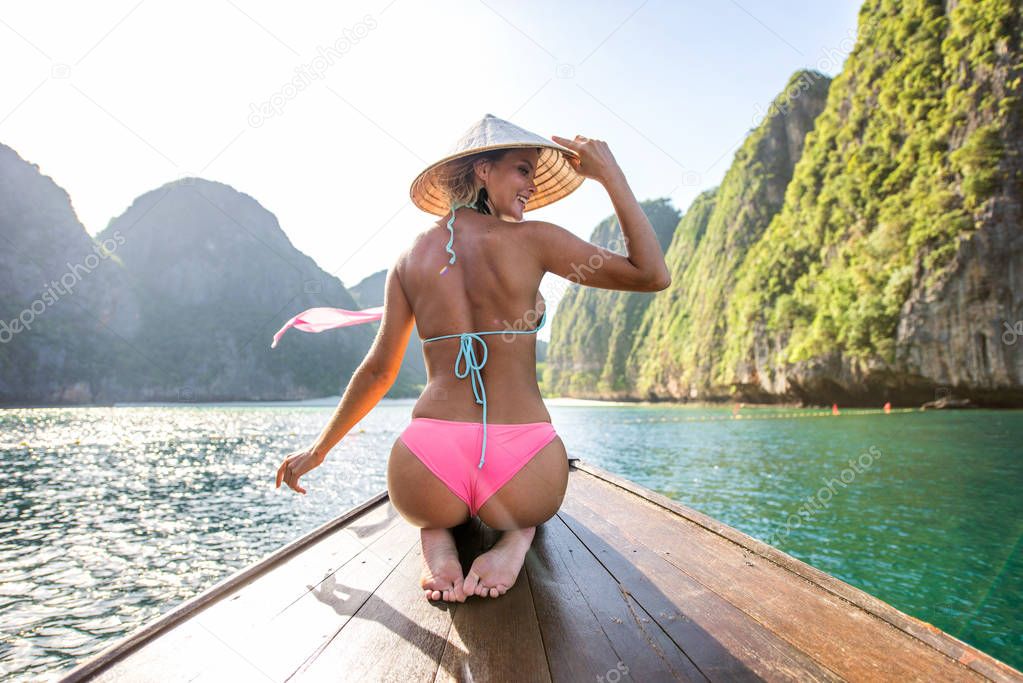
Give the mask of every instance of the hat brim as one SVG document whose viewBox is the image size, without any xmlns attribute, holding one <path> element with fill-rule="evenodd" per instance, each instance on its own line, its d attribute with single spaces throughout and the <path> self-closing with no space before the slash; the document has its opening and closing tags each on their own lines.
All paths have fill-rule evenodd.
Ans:
<svg viewBox="0 0 1023 683">
<path fill-rule="evenodd" d="M 410 189 L 411 200 L 420 209 L 434 215 L 443 216 L 451 210 L 446 192 L 438 181 L 445 166 L 456 160 L 490 150 L 522 148 L 542 148 L 534 175 L 537 190 L 525 206 L 524 211 L 530 211 L 550 204 L 568 195 L 580 186 L 585 178 L 572 167 L 566 156 L 579 157 L 573 150 L 551 143 L 529 142 L 525 143 L 508 143 L 482 147 L 450 155 L 432 164 L 419 174 L 413 182 Z"/>
</svg>

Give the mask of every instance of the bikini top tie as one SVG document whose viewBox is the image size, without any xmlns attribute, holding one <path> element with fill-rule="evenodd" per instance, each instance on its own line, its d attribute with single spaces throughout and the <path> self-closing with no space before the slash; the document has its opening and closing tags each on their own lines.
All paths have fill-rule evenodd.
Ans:
<svg viewBox="0 0 1023 683">
<path fill-rule="evenodd" d="M 483 405 L 483 436 L 480 461 L 477 468 L 482 468 L 485 458 L 487 434 L 487 400 L 481 372 L 486 363 L 488 355 L 488 347 L 482 336 L 492 334 L 528 334 L 535 333 L 543 327 L 546 321 L 546 311 L 544 311 L 536 328 L 531 330 L 502 330 L 458 333 L 438 336 L 422 340 L 425 343 L 442 339 L 459 337 L 460 341 L 460 349 L 455 361 L 454 369 L 456 377 L 462 379 L 469 376 L 476 403 Z M 451 233 L 446 249 L 451 255 L 449 265 L 455 263 L 455 254 L 452 248 L 453 236 L 454 210 L 459 206 L 466 206 L 466 204 L 452 205 L 452 217 L 448 223 L 448 228 Z M 482 359 L 478 358 L 475 351 L 475 341 L 482 345 Z M 446 272 L 447 266 L 440 273 Z"/>
</svg>

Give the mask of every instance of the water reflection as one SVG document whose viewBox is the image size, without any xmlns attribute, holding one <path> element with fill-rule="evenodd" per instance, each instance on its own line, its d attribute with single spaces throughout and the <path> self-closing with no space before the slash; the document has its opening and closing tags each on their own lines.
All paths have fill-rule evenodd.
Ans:
<svg viewBox="0 0 1023 683">
<path fill-rule="evenodd" d="M 302 479 L 309 496 L 273 487 L 276 470 L 286 453 L 312 444 L 334 406 L 150 406 L 0 411 L 0 632 L 0 665 L 6 673 L 35 678 L 70 667 L 107 644 L 386 488 L 386 455 L 411 413 L 411 401 L 384 401 L 335 448 L 324 465 Z M 1018 608 L 1022 595 L 1023 465 L 1018 446 L 1023 436 L 1023 413 L 983 411 L 820 416 L 816 412 L 744 409 L 740 420 L 730 419 L 732 410 L 634 405 L 552 407 L 550 413 L 571 454 L 661 493 L 765 541 L 1019 667 L 1023 664 L 1023 619 Z M 865 468 L 861 455 L 876 452 Z"/>
</svg>

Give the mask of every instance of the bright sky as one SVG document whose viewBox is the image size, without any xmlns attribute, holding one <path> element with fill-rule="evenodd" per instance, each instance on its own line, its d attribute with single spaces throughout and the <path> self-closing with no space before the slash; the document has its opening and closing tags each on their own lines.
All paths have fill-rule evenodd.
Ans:
<svg viewBox="0 0 1023 683">
<path fill-rule="evenodd" d="M 0 139 L 66 189 L 85 228 L 94 235 L 140 195 L 178 177 L 195 175 L 224 183 L 253 197 L 276 216 L 294 245 L 349 286 L 390 264 L 413 236 L 434 220 L 407 200 L 410 181 L 428 164 L 441 156 L 472 123 L 488 112 L 544 136 L 581 134 L 607 140 L 639 200 L 669 196 L 683 212 L 698 193 L 719 183 L 739 145 L 795 70 L 809 66 L 836 75 L 854 42 L 858 3 L 845 0 L 824 3 L 767 1 L 671 2 L 664 0 L 561 2 L 474 0 L 423 3 L 410 0 L 284 3 L 242 0 L 132 0 L 101 2 L 6 3 L 0 21 L 0 60 L 7 64 L 0 96 Z M 599 184 L 588 180 L 573 195 L 526 216 L 558 223 L 584 238 L 614 209 Z M 545 281 L 544 294 L 554 300 L 558 288 Z M 270 100 L 277 108 L 256 114 Z"/>
</svg>

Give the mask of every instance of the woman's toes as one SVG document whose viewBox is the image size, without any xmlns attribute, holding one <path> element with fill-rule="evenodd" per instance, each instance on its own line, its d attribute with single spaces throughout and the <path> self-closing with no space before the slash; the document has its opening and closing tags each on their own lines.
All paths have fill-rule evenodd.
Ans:
<svg viewBox="0 0 1023 683">
<path fill-rule="evenodd" d="M 479 577 L 472 571 L 470 571 L 465 578 L 463 582 L 463 592 L 466 596 L 475 594 L 479 587 Z"/>
<path fill-rule="evenodd" d="M 494 598 L 498 597 L 499 593 L 498 589 L 496 587 L 494 588 L 490 588 L 490 598 Z"/>
</svg>

